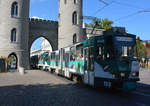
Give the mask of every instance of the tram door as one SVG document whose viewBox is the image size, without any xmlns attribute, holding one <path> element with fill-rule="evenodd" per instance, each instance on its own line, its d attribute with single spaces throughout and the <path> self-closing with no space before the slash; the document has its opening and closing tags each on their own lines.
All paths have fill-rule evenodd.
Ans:
<svg viewBox="0 0 150 106">
<path fill-rule="evenodd" d="M 85 72 L 84 70 L 84 83 L 92 86 L 94 85 L 94 58 L 93 51 L 93 47 L 89 47 L 91 48 L 85 48 L 83 52 L 84 54 L 84 62 L 85 60 L 84 68 Z"/>
</svg>

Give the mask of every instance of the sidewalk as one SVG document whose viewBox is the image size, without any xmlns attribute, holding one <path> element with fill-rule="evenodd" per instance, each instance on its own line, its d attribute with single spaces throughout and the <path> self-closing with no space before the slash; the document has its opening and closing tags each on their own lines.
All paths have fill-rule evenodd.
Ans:
<svg viewBox="0 0 150 106">
<path fill-rule="evenodd" d="M 143 69 L 139 72 L 140 80 L 139 82 L 146 84 L 150 84 L 150 69 Z"/>
</svg>

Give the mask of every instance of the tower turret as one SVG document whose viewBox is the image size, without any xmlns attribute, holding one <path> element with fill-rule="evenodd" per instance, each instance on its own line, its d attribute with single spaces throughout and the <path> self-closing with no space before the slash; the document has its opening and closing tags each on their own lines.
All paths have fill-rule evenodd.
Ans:
<svg viewBox="0 0 150 106">
<path fill-rule="evenodd" d="M 16 58 L 16 64 L 17 62 L 16 68 L 19 67 L 29 68 L 29 61 L 28 44 L 29 26 L 29 4 L 30 0 L 1 0 L 0 3 L 0 15 L 1 13 L 0 22 L 0 56 L 7 57 L 14 55 Z"/>
<path fill-rule="evenodd" d="M 61 48 L 72 44 L 78 42 L 82 40 L 82 35 L 83 37 L 82 30 L 82 0 L 59 0 L 59 31 L 58 35 L 59 33 L 59 38 L 58 47 Z"/>
</svg>

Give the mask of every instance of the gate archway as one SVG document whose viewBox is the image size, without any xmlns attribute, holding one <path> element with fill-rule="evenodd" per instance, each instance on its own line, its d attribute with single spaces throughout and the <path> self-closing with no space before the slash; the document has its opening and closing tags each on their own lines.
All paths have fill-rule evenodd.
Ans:
<svg viewBox="0 0 150 106">
<path fill-rule="evenodd" d="M 40 55 L 44 53 L 45 52 L 51 52 L 52 50 L 51 44 L 46 38 L 42 37 L 38 38 L 32 43 L 30 50 L 30 68 L 33 69 L 37 69 L 38 68 L 38 64 Z"/>
<path fill-rule="evenodd" d="M 50 44 L 52 49 L 53 50 L 57 50 L 58 48 L 58 22 L 56 21 L 50 21 L 38 19 L 32 19 L 34 18 L 30 19 L 29 28 L 29 35 L 28 46 L 28 50 L 29 54 L 30 54 L 30 50 L 32 45 L 35 40 L 41 37 L 45 38 Z M 30 55 L 29 56 L 29 60 L 31 60 L 30 57 Z"/>
</svg>

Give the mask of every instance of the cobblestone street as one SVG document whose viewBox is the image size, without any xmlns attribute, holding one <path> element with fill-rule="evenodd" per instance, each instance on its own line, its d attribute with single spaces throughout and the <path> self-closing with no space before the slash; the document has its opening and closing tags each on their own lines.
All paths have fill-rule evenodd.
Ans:
<svg viewBox="0 0 150 106">
<path fill-rule="evenodd" d="M 143 105 L 144 106 L 148 106 L 149 101 L 150 97 L 149 95 L 143 95 L 136 93 L 127 94 L 120 91 L 104 89 L 93 89 L 89 87 L 81 85 L 78 85 L 74 83 L 73 82 L 58 76 L 50 74 L 51 73 L 35 70 L 29 70 L 31 71 L 27 71 L 25 75 L 21 75 L 17 72 L 7 73 L 1 73 L 0 76 L 0 106 L 93 106 L 102 106 L 106 105 L 119 106 L 127 106 L 125 105 L 132 106 L 139 106 Z M 150 87 L 149 85 L 145 86 L 149 89 Z"/>
</svg>

